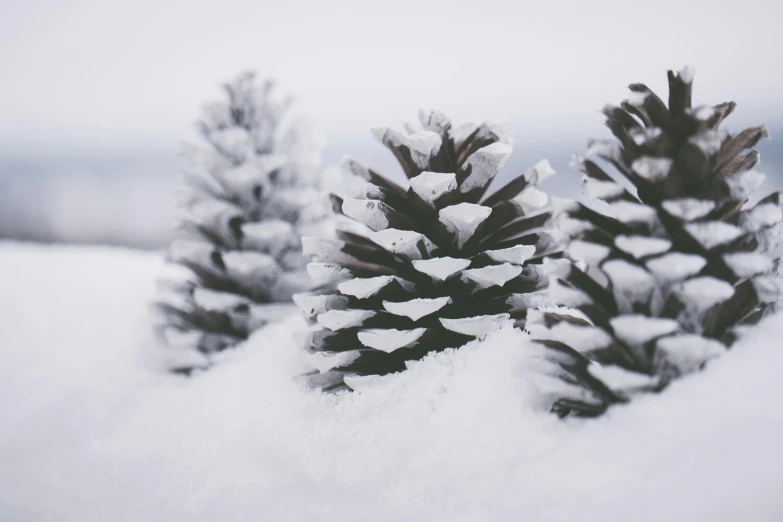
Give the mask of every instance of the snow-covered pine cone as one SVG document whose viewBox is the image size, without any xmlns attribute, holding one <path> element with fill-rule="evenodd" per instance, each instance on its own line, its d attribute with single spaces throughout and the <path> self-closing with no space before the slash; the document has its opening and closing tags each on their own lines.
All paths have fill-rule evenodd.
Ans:
<svg viewBox="0 0 783 522">
<path fill-rule="evenodd" d="M 487 197 L 489 185 L 511 152 L 510 143 L 496 124 L 466 125 L 455 130 L 445 114 L 435 111 L 420 114 L 421 127 L 409 125 L 405 134 L 386 128 L 373 129 L 374 136 L 394 153 L 410 183 L 406 189 L 350 158 L 343 159 L 342 167 L 368 183 L 349 189 L 341 196 L 332 195 L 334 210 L 368 227 L 367 235 L 341 231 L 335 240 L 304 236 L 303 249 L 315 260 L 307 266 L 311 276 L 324 288 L 319 292 L 295 296 L 296 303 L 319 328 L 308 333 L 306 344 L 320 373 L 314 375 L 313 382 L 326 389 L 349 387 L 356 376 L 379 375 L 405 370 L 407 361 L 419 359 L 429 352 L 459 346 L 482 335 L 499 323 L 523 320 L 528 307 L 540 303 L 548 280 L 540 270 L 543 257 L 560 253 L 560 243 L 550 234 L 552 214 L 547 207 L 547 196 L 535 188 L 540 181 L 554 173 L 545 160 Z"/>
<path fill-rule="evenodd" d="M 326 212 L 313 178 L 318 156 L 318 149 L 306 124 L 290 111 L 291 100 L 277 98 L 270 80 L 259 85 L 252 73 L 243 73 L 225 87 L 227 99 L 206 105 L 197 127 L 208 146 L 193 146 L 186 151 L 191 164 L 182 191 L 180 233 L 169 249 L 169 260 L 188 268 L 192 276 L 184 281 L 169 281 L 158 307 L 164 313 L 161 329 L 169 343 L 197 349 L 190 357 L 174 357 L 174 370 L 187 373 L 194 367 L 208 364 L 207 355 L 232 346 L 248 337 L 251 332 L 285 312 L 278 303 L 290 302 L 292 294 L 309 288 L 299 235 L 319 226 Z"/>
<path fill-rule="evenodd" d="M 565 254 L 575 263 L 556 260 L 550 290 L 554 302 L 579 310 L 582 316 L 531 311 L 527 326 L 546 348 L 556 377 L 554 410 L 559 414 L 598 415 L 613 403 L 626 402 L 634 392 L 662 390 L 672 379 L 702 368 L 708 360 L 723 353 L 734 340 L 736 327 L 757 322 L 782 296 L 777 260 L 770 254 L 783 236 L 781 200 L 778 192 L 749 207 L 747 195 L 761 185 L 765 178 L 753 169 L 759 159 L 758 151 L 748 150 L 768 134 L 764 127 L 750 128 L 732 136 L 718 127 L 735 108 L 734 102 L 691 108 L 692 71 L 688 68 L 677 74 L 669 71 L 669 107 L 643 84 L 630 85 L 631 98 L 619 107 L 605 107 L 607 124 L 617 140 L 589 142 L 589 152 L 614 166 L 628 183 L 620 183 L 591 160 L 574 157 L 574 166 L 584 174 L 583 184 L 586 195 L 608 203 L 600 213 L 579 203 L 563 202 L 556 222 L 571 240 Z"/>
</svg>

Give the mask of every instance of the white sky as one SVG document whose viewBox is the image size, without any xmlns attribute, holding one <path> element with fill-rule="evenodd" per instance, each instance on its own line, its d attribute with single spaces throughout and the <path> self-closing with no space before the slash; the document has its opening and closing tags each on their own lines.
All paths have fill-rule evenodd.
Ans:
<svg viewBox="0 0 783 522">
<path fill-rule="evenodd" d="M 665 70 L 688 63 L 696 68 L 696 101 L 711 103 L 734 99 L 745 119 L 770 122 L 783 116 L 783 35 L 783 2 L 769 1 L 529 1 L 324 0 L 316 1 L 221 0 L 216 2 L 145 0 L 0 0 L 0 152 L 26 149 L 104 147 L 120 149 L 172 141 L 188 133 L 202 101 L 218 94 L 216 86 L 245 67 L 280 78 L 302 101 L 302 106 L 326 136 L 354 136 L 375 125 L 396 125 L 414 116 L 418 107 L 439 107 L 458 119 L 497 119 L 541 137 L 587 132 L 601 126 L 597 112 L 606 102 L 620 102 L 628 83 L 639 81 L 665 92 Z"/>
</svg>

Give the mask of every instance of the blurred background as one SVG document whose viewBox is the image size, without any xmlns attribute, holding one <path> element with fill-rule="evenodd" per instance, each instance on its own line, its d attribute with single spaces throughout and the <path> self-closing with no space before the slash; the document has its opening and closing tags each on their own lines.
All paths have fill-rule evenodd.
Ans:
<svg viewBox="0 0 783 522">
<path fill-rule="evenodd" d="M 300 111 L 307 115 L 324 140 L 324 170 L 347 153 L 386 173 L 398 172 L 390 153 L 374 141 L 368 129 L 381 125 L 398 127 L 415 118 L 418 108 L 440 108 L 456 121 L 503 120 L 516 145 L 501 177 L 510 178 L 546 156 L 559 173 L 544 187 L 560 196 L 577 197 L 579 176 L 567 168 L 570 152 L 583 152 L 587 137 L 607 137 L 600 108 L 625 99 L 627 84 L 641 81 L 665 96 L 667 69 L 691 65 L 696 69 L 694 103 L 707 105 L 733 99 L 739 106 L 726 125 L 730 132 L 765 122 L 774 138 L 761 144 L 761 171 L 768 175 L 768 191 L 783 186 L 783 147 L 775 138 L 783 133 L 783 68 L 779 67 L 783 41 L 778 31 L 783 7 L 775 1 L 710 1 L 635 3 L 619 1 L 397 1 L 384 3 L 350 0 L 283 2 L 236 0 L 196 4 L 182 1 L 0 0 L 0 63 L 3 73 L 0 85 L 0 238 L 161 248 L 172 235 L 174 195 L 181 169 L 180 142 L 196 140 L 193 123 L 203 102 L 220 96 L 219 85 L 246 68 L 279 80 L 282 88 L 298 96 Z"/>
</svg>

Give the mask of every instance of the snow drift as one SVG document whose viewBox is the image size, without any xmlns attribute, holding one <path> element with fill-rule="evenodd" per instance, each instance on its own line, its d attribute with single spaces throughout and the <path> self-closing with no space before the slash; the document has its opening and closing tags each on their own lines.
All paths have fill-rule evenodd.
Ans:
<svg viewBox="0 0 783 522">
<path fill-rule="evenodd" d="M 330 395 L 308 390 L 292 377 L 304 364 L 290 333 L 305 325 L 297 315 L 262 329 L 210 371 L 188 378 L 169 375 L 149 326 L 156 279 L 166 270 L 159 256 L 115 249 L 46 247 L 0 243 L 0 498 L 0 520 L 38 521 L 388 520 L 673 521 L 775 521 L 783 519 L 783 450 L 783 412 L 777 403 L 783 393 L 780 315 L 764 322 L 704 371 L 681 379 L 662 394 L 638 397 L 631 405 L 613 407 L 602 419 L 561 421 L 539 409 L 534 366 L 523 333 L 506 327 L 484 340 L 413 363 L 407 372 L 368 381 L 355 393 Z"/>
</svg>

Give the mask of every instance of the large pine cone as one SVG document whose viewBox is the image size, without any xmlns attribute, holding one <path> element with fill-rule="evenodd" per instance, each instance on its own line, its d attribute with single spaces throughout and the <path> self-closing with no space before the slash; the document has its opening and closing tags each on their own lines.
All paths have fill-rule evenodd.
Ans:
<svg viewBox="0 0 783 522">
<path fill-rule="evenodd" d="M 376 137 L 394 153 L 410 182 L 406 189 L 348 157 L 341 166 L 368 182 L 348 190 L 344 197 L 332 195 L 334 209 L 369 228 L 367 235 L 342 231 L 336 240 L 303 237 L 303 251 L 316 259 L 307 267 L 312 277 L 325 287 L 319 292 L 294 297 L 307 317 L 316 321 L 320 327 L 308 333 L 306 344 L 320 373 L 313 380 L 326 389 L 346 387 L 358 376 L 387 374 L 405 369 L 407 361 L 421 358 L 429 352 L 459 346 L 486 333 L 498 323 L 524 320 L 527 308 L 542 301 L 547 279 L 540 270 L 542 259 L 560 252 L 559 242 L 549 234 L 552 214 L 546 207 L 547 197 L 534 186 L 554 172 L 545 160 L 487 197 L 485 193 L 512 149 L 497 125 L 486 123 L 453 129 L 450 120 L 442 112 L 420 113 L 421 128 L 410 127 L 405 134 L 386 128 L 373 130 Z"/>
<path fill-rule="evenodd" d="M 620 183 L 592 161 L 574 157 L 574 166 L 583 173 L 585 193 L 608 204 L 599 212 L 579 203 L 563 202 L 558 223 L 571 240 L 565 253 L 574 263 L 556 262 L 550 290 L 554 301 L 582 312 L 576 315 L 532 312 L 527 326 L 549 351 L 554 375 L 563 381 L 555 394 L 554 410 L 560 414 L 600 415 L 611 403 L 627 401 L 635 391 L 663 389 L 673 378 L 702 368 L 707 361 L 725 351 L 735 338 L 736 328 L 759 320 L 780 298 L 779 262 L 768 254 L 780 242 L 783 230 L 780 196 L 777 192 L 748 209 L 748 194 L 762 185 L 764 177 L 753 169 L 759 158 L 757 150 L 747 151 L 768 134 L 762 126 L 731 135 L 719 129 L 720 122 L 736 108 L 734 103 L 691 108 L 692 73 L 688 68 L 677 75 L 669 71 L 669 106 L 642 84 L 631 84 L 632 98 L 620 107 L 606 107 L 607 125 L 618 141 L 589 142 L 590 152 L 611 163 L 628 183 Z"/>
</svg>

